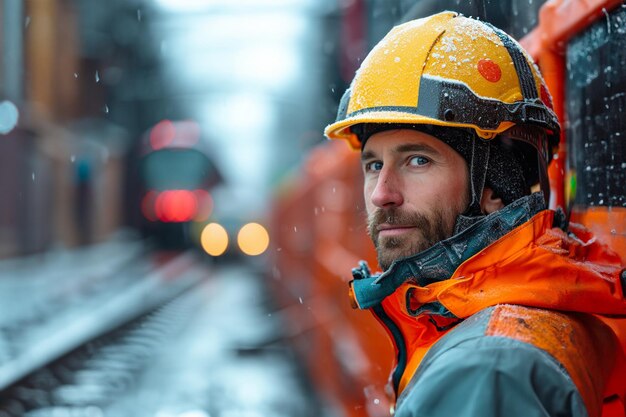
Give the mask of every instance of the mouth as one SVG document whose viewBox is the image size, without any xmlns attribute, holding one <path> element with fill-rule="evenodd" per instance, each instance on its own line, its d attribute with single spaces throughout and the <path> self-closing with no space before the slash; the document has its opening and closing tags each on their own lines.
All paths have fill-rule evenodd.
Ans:
<svg viewBox="0 0 626 417">
<path fill-rule="evenodd" d="M 412 225 L 404 225 L 386 224 L 382 224 L 377 227 L 378 237 L 389 237 L 402 235 L 406 233 L 412 232 L 417 227 Z"/>
</svg>

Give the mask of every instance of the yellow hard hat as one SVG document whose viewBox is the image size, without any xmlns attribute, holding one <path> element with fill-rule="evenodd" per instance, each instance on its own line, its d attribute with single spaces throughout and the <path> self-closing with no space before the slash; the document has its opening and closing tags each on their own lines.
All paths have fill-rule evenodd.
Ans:
<svg viewBox="0 0 626 417">
<path fill-rule="evenodd" d="M 364 123 L 427 124 L 440 126 L 471 128 L 483 139 L 490 139 L 516 125 L 540 127 L 547 133 L 548 142 L 553 146 L 557 143 L 560 129 L 557 118 L 552 109 L 551 99 L 541 75 L 531 59 L 513 38 L 489 24 L 451 12 L 443 12 L 429 17 L 408 22 L 394 27 L 373 49 L 366 57 L 341 101 L 335 122 L 326 127 L 325 134 L 329 139 L 345 139 L 357 150 L 361 145 L 358 136 L 350 127 Z M 534 143 L 531 136 L 519 138 L 534 146 L 546 162 L 551 158 L 547 143 Z"/>
</svg>

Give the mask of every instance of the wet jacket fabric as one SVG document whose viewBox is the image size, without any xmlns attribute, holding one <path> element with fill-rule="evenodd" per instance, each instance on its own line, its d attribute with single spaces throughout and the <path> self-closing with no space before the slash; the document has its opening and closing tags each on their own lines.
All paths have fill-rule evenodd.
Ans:
<svg viewBox="0 0 626 417">
<path fill-rule="evenodd" d="M 554 211 L 544 209 L 541 195 L 533 194 L 489 215 L 468 229 L 417 255 L 397 261 L 382 275 L 371 275 L 364 264 L 353 272 L 352 299 L 359 307 L 370 309 L 388 332 L 396 350 L 396 365 L 390 379 L 397 396 L 396 417 L 447 417 L 451 416 L 512 417 L 556 416 L 605 417 L 625 416 L 626 382 L 626 304 L 622 280 L 626 278 L 620 258 L 581 227 L 571 224 L 568 233 L 553 225 L 562 223 Z"/>
</svg>

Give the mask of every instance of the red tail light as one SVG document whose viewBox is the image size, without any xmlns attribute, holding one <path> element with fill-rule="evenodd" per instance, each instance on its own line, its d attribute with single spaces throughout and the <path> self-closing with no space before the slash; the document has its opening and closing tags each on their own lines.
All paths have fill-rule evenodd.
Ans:
<svg viewBox="0 0 626 417">
<path fill-rule="evenodd" d="M 184 222 L 192 220 L 197 213 L 198 207 L 198 203 L 193 191 L 185 190 L 168 190 L 160 193 L 156 199 L 155 211 L 158 219 L 164 222 Z"/>
<path fill-rule="evenodd" d="M 152 190 L 146 193 L 142 200 L 141 207 L 142 213 L 147 220 L 152 221 L 171 222 L 206 221 L 209 217 L 213 209 L 213 201 L 210 193 L 205 190 L 167 190 L 159 192 Z"/>
</svg>

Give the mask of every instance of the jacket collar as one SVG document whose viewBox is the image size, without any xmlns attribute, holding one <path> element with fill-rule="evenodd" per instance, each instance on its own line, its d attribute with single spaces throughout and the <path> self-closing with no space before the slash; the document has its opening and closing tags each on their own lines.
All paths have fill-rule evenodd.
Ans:
<svg viewBox="0 0 626 417">
<path fill-rule="evenodd" d="M 546 208 L 542 193 L 535 193 L 519 199 L 500 210 L 486 216 L 468 228 L 453 236 L 436 244 L 428 249 L 417 254 L 394 261 L 388 270 L 380 274 L 372 275 L 366 263 L 362 261 L 359 267 L 352 270 L 354 279 L 351 284 L 354 296 L 359 308 L 366 309 L 380 304 L 382 300 L 391 294 L 403 283 L 410 280 L 421 286 L 448 279 L 462 263 L 511 231 L 529 220 L 535 215 Z"/>
</svg>

